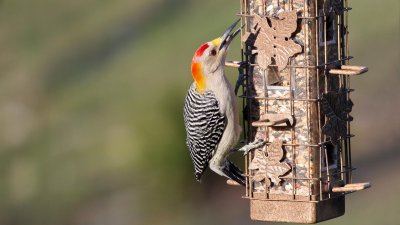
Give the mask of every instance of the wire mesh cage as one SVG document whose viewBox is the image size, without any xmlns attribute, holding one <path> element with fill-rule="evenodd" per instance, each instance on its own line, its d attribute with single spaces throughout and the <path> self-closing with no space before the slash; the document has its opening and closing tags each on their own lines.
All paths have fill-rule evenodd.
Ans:
<svg viewBox="0 0 400 225">
<path fill-rule="evenodd" d="M 353 135 L 350 128 L 352 118 L 349 114 L 353 105 L 350 96 L 350 76 L 362 74 L 367 71 L 366 67 L 349 65 L 350 61 L 348 42 L 348 13 L 350 9 L 346 0 L 241 0 L 239 17 L 243 26 L 242 33 L 242 62 L 231 62 L 226 64 L 238 67 L 243 80 L 242 91 L 244 118 L 243 122 L 245 143 L 261 138 L 267 145 L 249 152 L 245 157 L 246 177 L 246 198 L 250 198 L 251 218 L 256 220 L 313 223 L 339 216 L 344 214 L 344 195 L 359 190 L 369 187 L 369 183 L 353 183 L 352 175 L 353 167 L 351 161 L 351 139 Z"/>
</svg>

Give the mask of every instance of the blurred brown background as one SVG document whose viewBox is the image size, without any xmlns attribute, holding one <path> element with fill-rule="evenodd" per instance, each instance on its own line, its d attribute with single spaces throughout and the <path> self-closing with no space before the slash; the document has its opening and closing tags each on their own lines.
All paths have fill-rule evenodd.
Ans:
<svg viewBox="0 0 400 225">
<path fill-rule="evenodd" d="M 189 69 L 192 54 L 200 44 L 216 37 L 236 19 L 235 15 L 239 10 L 239 1 L 151 0 L 144 1 L 78 0 L 61 1 L 39 0 L 1 0 L 0 8 L 0 225 L 165 225 L 268 224 L 249 220 L 248 200 L 241 198 L 244 188 L 225 186 L 225 179 L 211 173 L 206 174 L 201 184 L 195 182 L 191 161 L 185 147 L 182 114 L 183 99 L 192 80 Z M 352 64 L 369 66 L 368 74 L 352 79 L 352 87 L 357 90 L 351 95 L 354 102 L 352 131 L 356 134 L 353 143 L 353 164 L 357 167 L 355 181 L 372 181 L 373 188 L 347 196 L 346 216 L 322 224 L 400 225 L 399 189 L 400 150 L 397 143 L 400 138 L 400 96 L 399 1 L 351 0 L 350 5 L 353 9 L 350 15 L 350 52 L 354 57 Z M 239 43 L 237 39 L 228 58 L 239 59 Z M 227 69 L 232 82 L 238 74 L 234 69 Z M 241 157 L 236 155 L 236 162 L 242 162 Z"/>
</svg>

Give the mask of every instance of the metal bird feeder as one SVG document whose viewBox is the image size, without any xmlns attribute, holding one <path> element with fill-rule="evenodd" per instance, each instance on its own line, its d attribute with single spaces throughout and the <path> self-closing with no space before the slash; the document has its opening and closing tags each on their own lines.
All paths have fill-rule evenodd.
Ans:
<svg viewBox="0 0 400 225">
<path fill-rule="evenodd" d="M 350 65 L 350 59 L 348 43 L 348 13 L 351 9 L 346 0 L 240 0 L 240 16 L 242 25 L 242 60 L 227 62 L 227 66 L 238 68 L 243 81 L 242 85 L 244 141 L 248 143 L 256 139 L 261 139 L 267 144 L 263 147 L 251 151 L 245 156 L 246 190 L 245 197 L 250 200 L 250 217 L 254 220 L 305 223 L 315 223 L 343 215 L 345 211 L 345 195 L 369 187 L 370 183 L 353 183 L 353 167 L 351 157 L 351 138 L 355 135 L 351 134 L 350 123 L 353 118 L 349 115 L 353 105 L 349 94 L 355 90 L 350 88 L 350 77 L 359 75 L 367 71 L 367 67 Z"/>
</svg>

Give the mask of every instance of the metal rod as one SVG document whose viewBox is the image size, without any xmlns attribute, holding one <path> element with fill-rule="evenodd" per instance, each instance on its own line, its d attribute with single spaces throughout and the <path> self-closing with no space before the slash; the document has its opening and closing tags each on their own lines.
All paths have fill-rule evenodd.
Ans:
<svg viewBox="0 0 400 225">
<path fill-rule="evenodd" d="M 316 65 L 301 66 L 295 65 L 288 65 L 285 67 L 290 68 L 319 68 L 338 63 L 347 61 L 354 58 L 353 56 L 348 56 L 340 59 L 325 63 L 324 64 Z M 238 68 L 241 62 L 229 62 L 225 63 L 225 66 L 229 67 Z M 268 65 L 268 67 L 278 67 L 278 65 L 274 64 L 270 64 L 272 65 Z M 249 66 L 260 66 L 256 63 L 251 63 L 253 64 L 249 64 Z"/>
<path fill-rule="evenodd" d="M 321 14 L 323 15 L 315 16 L 301 16 L 297 17 L 298 19 L 315 20 L 325 16 L 325 14 Z M 254 15 L 246 13 L 238 13 L 235 15 L 239 16 L 248 17 L 253 17 Z M 265 15 L 265 12 L 263 16 L 263 17 L 268 18 L 275 19 L 278 17 L 274 16 L 269 16 Z M 348 7 L 346 7 L 342 9 L 344 10 L 342 11 L 346 12 L 352 10 L 352 8 Z"/>
<path fill-rule="evenodd" d="M 326 178 L 320 177 L 315 178 L 313 177 L 309 178 L 305 177 L 301 178 L 289 176 L 285 176 L 279 177 L 280 179 L 289 180 L 295 179 L 296 180 L 313 180 L 324 181 L 322 182 L 328 181 L 328 176 L 331 177 L 333 177 L 342 173 L 346 173 L 347 172 L 356 170 L 356 168 L 345 168 L 347 169 L 342 172 L 338 172 L 330 173 Z M 251 178 L 254 176 L 250 175 L 247 177 Z"/>
<path fill-rule="evenodd" d="M 320 38 L 319 36 L 320 28 L 319 24 L 321 19 L 323 19 L 323 17 L 319 16 L 318 1 L 319 0 L 316 0 L 315 14 L 318 18 L 315 23 L 316 29 L 316 37 L 315 41 L 316 49 L 316 64 L 319 65 L 320 61 L 319 50 L 320 44 L 319 42 Z M 323 136 L 321 130 L 321 120 L 320 116 L 321 116 L 320 104 L 316 104 L 318 105 L 318 117 L 319 137 L 319 143 L 322 143 L 322 138 Z M 319 88 L 320 82 L 320 67 L 316 67 L 317 77 L 317 87 L 318 99 L 321 99 L 320 92 L 320 86 Z M 318 162 L 319 171 L 318 172 L 320 179 L 322 176 L 322 163 L 320 153 L 322 151 L 317 151 L 316 154 L 319 154 L 315 157 L 319 159 Z M 319 194 L 319 200 L 322 200 L 322 181 L 320 181 L 319 184 L 319 190 L 318 188 Z"/>
<path fill-rule="evenodd" d="M 264 96 L 268 96 L 268 92 L 267 85 L 268 80 L 266 76 L 266 70 L 264 69 L 262 70 L 263 78 L 263 86 Z M 267 98 L 266 100 L 264 97 L 264 105 L 263 110 L 264 108 L 264 114 L 267 114 L 268 112 L 268 106 L 269 102 Z M 264 137 L 264 142 L 267 142 L 269 138 L 269 127 L 265 126 L 264 129 L 266 134 Z M 269 197 L 268 193 L 269 191 L 267 186 L 267 182 L 264 182 L 265 188 L 264 197 L 267 198 Z M 262 129 L 261 127 L 260 129 Z"/>
<path fill-rule="evenodd" d="M 241 98 L 254 99 L 262 99 L 273 100 L 290 101 L 309 101 L 316 102 L 321 101 L 318 99 L 300 99 L 302 98 L 298 99 L 287 98 L 275 97 L 270 97 L 254 96 L 249 96 L 242 95 L 238 96 Z"/>
<path fill-rule="evenodd" d="M 348 166 L 351 168 L 352 167 L 351 150 L 351 146 L 349 137 L 351 136 L 350 121 L 347 122 L 348 130 L 347 132 L 348 136 L 346 139 L 346 140 L 348 147 L 348 154 L 349 160 L 348 158 L 349 164 Z M 349 55 L 348 38 L 348 11 L 345 12 L 346 19 L 345 24 L 346 22 L 346 55 Z M 346 82 L 345 87 L 348 88 L 350 87 L 350 80 L 349 76 L 346 76 L 345 78 Z M 352 183 L 352 171 L 350 171 L 349 176 L 349 182 Z M 346 0 L 344 2 L 346 8 L 348 8 L 348 1 Z M 349 100 L 349 96 L 350 94 L 348 91 L 347 93 L 347 100 Z"/>
<path fill-rule="evenodd" d="M 263 86 L 264 96 L 268 96 L 268 92 L 267 87 L 268 77 L 266 77 L 266 69 L 262 69 L 263 79 Z M 269 189 L 267 186 L 267 182 L 264 182 L 264 189 L 265 187 L 264 197 L 268 199 L 269 197 Z M 264 99 L 264 113 L 267 114 L 268 110 L 268 106 L 269 102 L 267 99 Z M 264 142 L 267 142 L 269 134 L 269 129 L 268 127 L 264 127 L 265 131 L 266 134 L 264 138 Z M 264 0 L 262 4 L 263 8 L 263 15 L 267 14 L 266 13 L 266 3 Z M 257 58 L 257 63 L 259 59 L 260 58 Z M 254 26 L 254 24 L 251 25 Z M 261 127 L 260 129 L 262 129 Z"/>
<path fill-rule="evenodd" d="M 329 188 L 330 182 L 330 173 L 329 164 L 328 153 L 327 148 L 328 147 L 324 146 L 324 152 L 325 164 L 327 179 L 327 184 Z M 330 193 L 328 193 L 328 198 L 330 198 Z"/>
<path fill-rule="evenodd" d="M 306 64 L 307 67 L 309 66 L 309 60 L 308 56 L 309 52 L 307 52 L 307 49 L 311 51 L 310 47 L 309 32 L 309 23 L 311 23 L 311 21 L 305 21 L 304 23 L 305 29 L 304 34 L 305 32 L 305 41 L 304 56 Z M 307 110 L 306 115 L 307 113 L 306 119 L 308 126 L 309 126 L 307 130 L 307 143 L 311 142 L 310 137 L 311 139 L 311 130 L 310 126 L 311 116 L 310 101 L 306 101 L 306 108 Z M 306 82 L 306 98 L 310 100 L 310 91 L 311 93 L 310 85 L 311 79 L 310 81 L 309 69 L 305 68 Z M 308 154 L 308 177 L 311 177 L 311 155 L 312 147 L 308 146 L 309 147 L 306 147 Z M 305 7 L 305 16 L 309 17 L 309 10 L 308 5 L 306 0 L 304 1 Z M 312 194 L 311 185 L 309 179 L 307 183 L 308 185 L 308 190 L 310 195 Z"/>
<path fill-rule="evenodd" d="M 248 190 L 249 184 L 249 180 L 247 176 L 249 175 L 248 172 L 248 155 L 245 155 L 245 174 L 246 194 L 247 198 L 249 195 L 249 188 Z M 243 132 L 243 136 L 245 140 L 248 140 L 246 130 L 245 118 L 243 118 L 242 122 Z M 241 60 L 243 63 L 244 59 L 244 49 L 243 51 L 244 45 L 242 41 L 240 42 L 241 52 Z M 242 99 L 242 111 L 244 112 L 245 109 L 246 99 Z M 239 0 L 240 4 L 240 12 L 243 13 L 243 1 L 245 0 Z M 241 16 L 240 21 L 240 27 L 243 27 L 243 18 Z M 242 94 L 244 93 L 245 89 L 244 90 L 244 85 L 242 85 Z M 241 32 L 241 38 L 243 35 L 243 28 L 239 31 Z M 242 75 L 247 77 L 247 75 L 245 69 L 244 70 L 244 75 Z M 248 141 L 246 141 L 245 143 L 246 145 Z"/>
</svg>

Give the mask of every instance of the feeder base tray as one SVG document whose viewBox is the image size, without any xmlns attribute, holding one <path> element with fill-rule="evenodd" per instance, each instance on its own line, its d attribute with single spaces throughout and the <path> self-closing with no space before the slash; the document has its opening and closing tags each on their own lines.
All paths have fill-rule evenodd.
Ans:
<svg viewBox="0 0 400 225">
<path fill-rule="evenodd" d="M 340 196 L 332 199 L 316 202 L 290 201 L 271 201 L 251 199 L 250 202 L 250 216 L 252 220 L 268 221 L 279 222 L 302 223 L 315 223 L 330 219 L 341 216 L 345 213 L 345 196 Z"/>
</svg>

